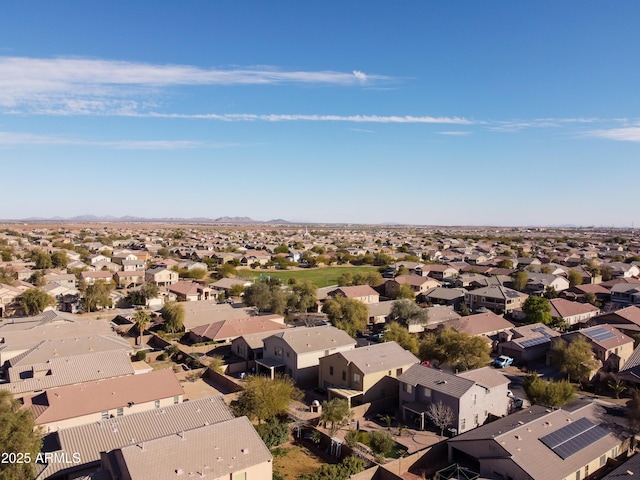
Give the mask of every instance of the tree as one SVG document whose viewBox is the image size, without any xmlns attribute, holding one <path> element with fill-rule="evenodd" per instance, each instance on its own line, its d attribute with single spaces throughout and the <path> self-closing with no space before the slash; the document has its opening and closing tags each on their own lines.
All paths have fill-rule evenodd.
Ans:
<svg viewBox="0 0 640 480">
<path fill-rule="evenodd" d="M 593 292 L 588 292 L 584 294 L 584 298 L 586 302 L 590 304 L 599 308 L 601 307 L 602 303 Z"/>
<path fill-rule="evenodd" d="M 364 331 L 366 327 L 368 319 L 368 309 L 366 305 L 358 300 L 347 298 L 341 295 L 327 299 L 324 304 L 322 310 L 328 317 L 334 326 L 347 332 L 350 336 L 355 337 L 360 332 Z"/>
<path fill-rule="evenodd" d="M 608 382 L 609 389 L 610 388 L 611 388 L 613 392 L 616 399 L 619 399 L 621 394 L 626 390 L 627 390 L 627 388 L 624 382 L 619 378 L 615 378 Z"/>
<path fill-rule="evenodd" d="M 29 409 L 22 409 L 20 403 L 7 391 L 0 391 L 0 442 L 3 454 L 15 454 L 22 455 L 24 462 L 12 461 L 8 462 L 0 461 L 0 478 L 7 480 L 29 480 L 35 478 L 36 474 L 35 468 L 37 456 L 40 450 L 42 443 L 40 432 L 35 430 L 35 422 L 33 414 Z"/>
<path fill-rule="evenodd" d="M 400 299 L 393 302 L 389 316 L 389 320 L 397 322 L 402 325 L 407 327 L 410 325 L 420 325 L 425 326 L 428 322 L 428 311 L 414 303 L 413 301 L 406 299 Z"/>
<path fill-rule="evenodd" d="M 388 328 L 383 337 L 385 341 L 394 341 L 400 345 L 404 349 L 409 351 L 417 356 L 419 350 L 416 337 L 409 333 L 408 329 L 394 321 L 389 323 Z"/>
<path fill-rule="evenodd" d="M 239 395 L 237 399 L 231 402 L 231 408 L 236 416 L 246 416 L 251 419 L 257 419 L 259 423 L 274 418 L 279 415 L 286 413 L 290 402 L 294 400 L 302 400 L 303 394 L 295 385 L 294 380 L 287 376 L 277 376 L 272 380 L 263 376 L 251 376 L 246 381 L 245 388 Z"/>
<path fill-rule="evenodd" d="M 289 253 L 289 249 L 287 245 L 283 244 L 279 244 L 281 245 L 276 246 L 274 250 L 274 254 L 287 254 Z"/>
<path fill-rule="evenodd" d="M 107 284 L 104 280 L 97 280 L 94 284 L 81 286 L 81 290 L 84 290 L 83 307 L 89 312 L 94 311 L 100 307 L 108 307 L 112 306 L 112 300 L 110 296 L 113 286 L 111 283 Z"/>
<path fill-rule="evenodd" d="M 352 415 L 347 399 L 338 398 L 334 398 L 330 400 L 322 402 L 322 411 L 320 421 L 325 424 L 330 423 L 330 435 L 333 436 L 336 432 Z"/>
<path fill-rule="evenodd" d="M 149 282 L 141 286 L 139 290 L 134 290 L 130 291 L 126 298 L 127 302 L 131 305 L 146 305 L 148 300 L 154 298 L 158 297 L 159 291 L 158 286 L 154 283 Z"/>
<path fill-rule="evenodd" d="M 543 296 L 547 299 L 554 299 L 558 297 L 558 294 L 556 290 L 553 286 L 550 285 L 545 288 Z"/>
<path fill-rule="evenodd" d="M 415 297 L 415 293 L 411 286 L 407 284 L 400 284 L 392 293 L 392 298 L 397 299 L 407 299 L 412 301 Z"/>
<path fill-rule="evenodd" d="M 595 358 L 590 345 L 582 336 L 578 336 L 569 342 L 562 340 L 555 341 L 552 347 L 553 355 L 553 362 L 556 367 L 564 373 L 568 375 L 568 379 L 581 382 L 589 379 L 592 371 L 598 367 L 599 363 Z"/>
<path fill-rule="evenodd" d="M 436 427 L 440 428 L 440 436 L 443 436 L 444 430 L 446 428 L 452 423 L 454 417 L 454 413 L 452 409 L 448 406 L 444 404 L 441 401 L 437 403 L 431 403 L 428 407 L 426 413 L 427 417 L 433 422 Z"/>
<path fill-rule="evenodd" d="M 272 448 L 282 444 L 288 440 L 289 434 L 289 427 L 287 423 L 281 421 L 276 417 L 270 419 L 265 423 L 257 425 L 255 428 L 267 447 Z"/>
<path fill-rule="evenodd" d="M 512 276 L 513 282 L 513 288 L 518 291 L 524 291 L 527 285 L 529 279 L 528 274 L 524 271 L 518 271 Z"/>
<path fill-rule="evenodd" d="M 547 274 L 551 274 L 553 270 L 552 270 L 551 266 L 544 264 L 546 265 L 541 265 L 539 269 L 540 273 Z"/>
<path fill-rule="evenodd" d="M 134 323 L 139 333 L 139 340 L 138 345 L 142 347 L 143 339 L 143 333 L 146 328 L 152 319 L 146 311 L 140 310 L 135 313 L 133 317 Z"/>
<path fill-rule="evenodd" d="M 383 458 L 392 450 L 395 443 L 390 433 L 386 431 L 376 430 L 369 433 L 369 441 L 371 449 L 374 454 Z"/>
<path fill-rule="evenodd" d="M 218 277 L 221 278 L 227 278 L 232 277 L 236 275 L 236 270 L 235 266 L 229 263 L 225 263 L 227 264 L 220 265 L 218 268 Z"/>
<path fill-rule="evenodd" d="M 502 259 L 498 264 L 499 269 L 500 268 L 507 269 L 511 269 L 513 268 L 513 264 L 512 260 L 505 258 L 506 259 Z"/>
<path fill-rule="evenodd" d="M 366 467 L 365 461 L 352 455 L 344 458 L 340 464 L 324 464 L 313 473 L 301 475 L 299 480 L 347 480 L 354 475 L 363 471 Z"/>
<path fill-rule="evenodd" d="M 68 263 L 69 259 L 65 251 L 57 251 L 51 255 L 51 262 L 53 267 L 56 268 L 66 268 L 66 267 Z"/>
<path fill-rule="evenodd" d="M 523 304 L 522 309 L 526 316 L 526 321 L 529 323 L 542 323 L 546 325 L 550 324 L 552 320 L 551 314 L 551 310 L 549 302 L 545 297 L 529 296 Z"/>
<path fill-rule="evenodd" d="M 169 303 L 164 305 L 161 311 L 162 318 L 164 319 L 164 328 L 167 333 L 176 333 L 184 330 L 184 324 L 185 311 L 183 305 L 176 303 Z"/>
<path fill-rule="evenodd" d="M 35 264 L 36 269 L 44 269 L 51 268 L 52 264 L 51 256 L 45 252 L 40 250 L 34 250 L 31 254 L 31 259 Z"/>
<path fill-rule="evenodd" d="M 422 360 L 435 360 L 441 363 L 449 363 L 454 369 L 463 370 L 478 368 L 487 364 L 490 359 L 490 346 L 482 338 L 469 335 L 465 333 L 459 333 L 447 327 L 437 331 L 437 334 L 429 333 L 425 335 L 419 345 L 419 355 Z"/>
<path fill-rule="evenodd" d="M 523 385 L 525 391 L 532 404 L 539 404 L 554 407 L 559 407 L 567 403 L 573 399 L 576 391 L 576 387 L 566 380 L 558 381 L 546 381 L 538 376 L 537 372 L 531 372 L 525 378 Z"/>
<path fill-rule="evenodd" d="M 245 288 L 244 293 L 244 303 L 249 306 L 254 306 L 260 311 L 265 311 L 269 309 L 271 302 L 271 291 L 269 286 L 266 282 L 258 281 Z"/>
<path fill-rule="evenodd" d="M 581 274 L 575 270 L 571 269 L 568 273 L 568 279 L 571 287 L 577 286 L 582 284 L 583 282 L 583 278 Z"/>
<path fill-rule="evenodd" d="M 36 288 L 30 288 L 20 295 L 20 304 L 26 315 L 36 315 L 42 313 L 47 307 L 56 305 L 56 300 L 43 290 Z"/>
<path fill-rule="evenodd" d="M 315 306 L 317 302 L 317 287 L 309 281 L 306 281 L 294 284 L 291 288 L 291 293 L 288 299 L 288 305 L 290 311 L 297 312 L 306 312 L 311 308 Z"/>
</svg>

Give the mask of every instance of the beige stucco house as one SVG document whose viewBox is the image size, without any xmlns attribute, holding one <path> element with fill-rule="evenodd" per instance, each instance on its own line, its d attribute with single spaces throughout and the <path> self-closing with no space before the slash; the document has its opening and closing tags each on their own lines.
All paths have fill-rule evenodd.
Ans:
<svg viewBox="0 0 640 480">
<path fill-rule="evenodd" d="M 397 377 L 413 365 L 419 363 L 419 359 L 414 355 L 401 347 L 395 342 L 386 342 L 336 353 L 320 358 L 319 367 L 319 386 L 328 390 L 330 399 L 335 397 L 347 399 L 352 404 L 359 404 L 373 402 L 397 395 L 398 389 Z"/>
</svg>

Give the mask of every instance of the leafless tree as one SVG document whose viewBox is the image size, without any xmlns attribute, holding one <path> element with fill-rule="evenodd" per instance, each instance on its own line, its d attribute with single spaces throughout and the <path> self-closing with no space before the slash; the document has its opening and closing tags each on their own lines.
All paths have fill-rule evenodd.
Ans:
<svg viewBox="0 0 640 480">
<path fill-rule="evenodd" d="M 441 402 L 430 404 L 426 412 L 426 414 L 431 421 L 441 430 L 441 436 L 443 436 L 444 429 L 452 422 L 454 415 L 453 410 L 449 407 Z"/>
</svg>

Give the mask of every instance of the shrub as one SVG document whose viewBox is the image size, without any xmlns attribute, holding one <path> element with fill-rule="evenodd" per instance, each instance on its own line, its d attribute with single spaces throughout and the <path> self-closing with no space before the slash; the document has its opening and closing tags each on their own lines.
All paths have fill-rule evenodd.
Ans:
<svg viewBox="0 0 640 480">
<path fill-rule="evenodd" d="M 276 418 L 274 418 L 263 424 L 256 425 L 255 428 L 258 433 L 268 448 L 271 448 L 281 444 L 287 441 L 289 437 L 289 426 L 284 422 L 282 422 Z"/>
<path fill-rule="evenodd" d="M 136 353 L 135 358 L 136 361 L 142 361 L 146 359 L 146 351 L 142 350 L 141 350 Z"/>
</svg>

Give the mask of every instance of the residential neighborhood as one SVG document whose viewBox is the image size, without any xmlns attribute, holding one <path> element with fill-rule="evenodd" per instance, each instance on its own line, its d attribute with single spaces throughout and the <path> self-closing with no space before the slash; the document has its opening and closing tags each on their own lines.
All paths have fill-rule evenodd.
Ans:
<svg viewBox="0 0 640 480">
<path fill-rule="evenodd" d="M 0 234 L 0 393 L 30 419 L 39 454 L 33 479 L 140 479 L 186 477 L 237 478 L 292 478 L 275 449 L 299 449 L 300 477 L 323 465 L 338 465 L 345 458 L 356 458 L 359 466 L 352 478 L 430 478 L 457 469 L 475 478 L 551 478 L 574 479 L 600 478 L 634 458 L 635 419 L 640 413 L 635 387 L 638 383 L 640 308 L 633 299 L 633 285 L 640 286 L 640 240 L 634 231 L 588 231 L 577 229 L 357 228 L 280 225 L 5 225 Z M 263 415 L 250 395 L 258 381 L 291 387 L 282 410 Z M 382 450 L 370 438 L 386 436 L 394 447 Z M 284 434 L 274 445 L 271 429 L 284 424 Z M 61 452 L 77 452 L 77 461 L 61 462 Z"/>
</svg>

